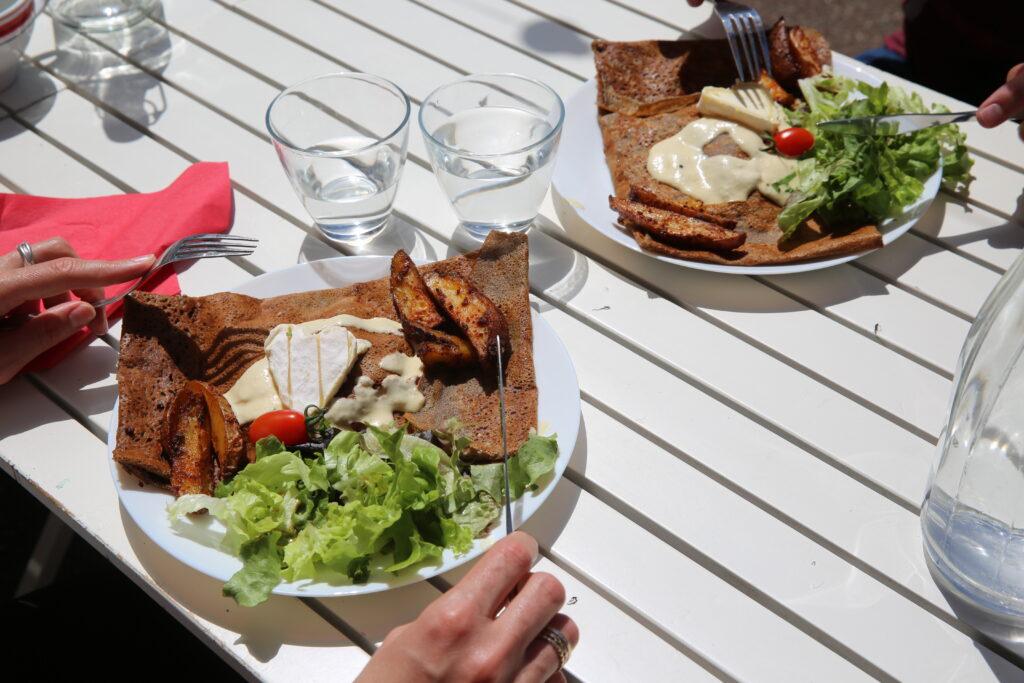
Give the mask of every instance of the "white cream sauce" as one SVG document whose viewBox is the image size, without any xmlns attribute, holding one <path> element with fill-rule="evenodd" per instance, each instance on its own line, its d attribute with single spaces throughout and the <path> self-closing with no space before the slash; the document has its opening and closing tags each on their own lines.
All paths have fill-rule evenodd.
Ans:
<svg viewBox="0 0 1024 683">
<path fill-rule="evenodd" d="M 392 374 L 386 376 L 378 388 L 369 377 L 362 376 L 357 379 L 352 396 L 337 399 L 325 415 L 330 423 L 341 426 L 359 423 L 366 425 L 383 426 L 394 422 L 394 412 L 416 412 L 424 406 L 425 398 L 416 385 L 423 372 L 423 364 L 419 358 L 395 352 L 384 357 L 379 362 L 380 368 Z"/>
<path fill-rule="evenodd" d="M 358 329 L 373 333 L 378 333 L 396 335 L 402 335 L 402 325 L 397 321 L 381 317 L 367 319 L 347 314 L 342 314 L 328 318 L 313 320 L 297 325 L 312 333 L 317 332 L 330 325 L 340 325 L 347 328 Z"/>
<path fill-rule="evenodd" d="M 265 413 L 284 408 L 271 377 L 267 357 L 263 356 L 250 366 L 224 395 L 225 399 L 229 402 L 239 423 L 244 424 L 250 422 Z"/>
<path fill-rule="evenodd" d="M 710 204 L 745 200 L 755 188 L 772 201 L 781 205 L 785 203 L 788 194 L 771 186 L 794 170 L 796 162 L 765 151 L 762 139 L 756 132 L 733 122 L 711 117 L 702 117 L 687 124 L 675 135 L 652 146 L 649 152 L 647 166 L 649 173 L 657 180 L 673 186 L 685 194 Z M 722 134 L 726 134 L 750 159 L 743 159 L 730 155 L 710 156 L 704 153 L 703 147 Z"/>
</svg>

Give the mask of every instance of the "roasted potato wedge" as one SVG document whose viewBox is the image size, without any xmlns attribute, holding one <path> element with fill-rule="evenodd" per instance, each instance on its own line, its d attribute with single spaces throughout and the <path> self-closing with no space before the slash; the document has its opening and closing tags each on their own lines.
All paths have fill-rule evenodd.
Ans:
<svg viewBox="0 0 1024 683">
<path fill-rule="evenodd" d="M 508 326 L 504 316 L 494 303 L 480 291 L 475 288 L 469 280 L 454 274 L 429 273 L 424 280 L 434 298 L 446 314 L 465 335 L 481 363 L 491 365 L 497 364 L 498 338 L 500 338 L 503 357 L 507 359 L 510 350 Z"/>
<path fill-rule="evenodd" d="M 202 389 L 188 382 L 177 394 L 167 409 L 163 435 L 163 447 L 170 463 L 170 486 L 175 496 L 197 493 L 212 494 L 215 482 L 209 413 Z"/>
<path fill-rule="evenodd" d="M 460 337 L 440 330 L 421 327 L 414 324 L 403 322 L 403 330 L 407 340 L 414 349 L 417 355 L 424 364 L 429 367 L 440 366 L 451 368 L 460 368 L 475 365 L 477 359 L 476 354 L 470 344 Z"/>
<path fill-rule="evenodd" d="M 198 390 L 205 400 L 209 416 L 211 444 L 217 461 L 216 478 L 217 482 L 230 478 L 248 462 L 246 439 L 231 407 L 227 400 L 207 383 L 193 380 L 186 383 L 193 390 Z"/>
<path fill-rule="evenodd" d="M 392 258 L 390 277 L 390 287 L 393 304 L 402 322 L 407 320 L 421 328 L 434 329 L 439 327 L 444 323 L 444 318 L 434 302 L 418 269 L 404 250 L 398 250 Z"/>
</svg>

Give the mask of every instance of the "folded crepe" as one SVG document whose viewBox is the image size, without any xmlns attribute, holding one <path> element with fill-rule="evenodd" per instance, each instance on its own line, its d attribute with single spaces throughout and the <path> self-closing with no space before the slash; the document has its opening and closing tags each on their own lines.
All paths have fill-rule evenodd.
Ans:
<svg viewBox="0 0 1024 683">
<path fill-rule="evenodd" d="M 647 170 L 647 156 L 652 145 L 677 133 L 683 126 L 699 117 L 697 109 L 701 89 L 706 85 L 728 86 L 736 80 L 736 73 L 726 41 L 704 40 L 696 41 L 645 41 L 618 43 L 593 41 L 597 71 L 599 120 L 607 164 L 612 177 L 616 196 L 624 199 L 646 195 L 660 207 L 679 204 L 726 223 L 736 222 L 734 229 L 747 235 L 741 247 L 726 251 L 682 248 L 666 243 L 638 225 L 622 221 L 642 249 L 682 259 L 745 266 L 779 264 L 851 254 L 883 246 L 881 235 L 874 225 L 827 228 L 811 218 L 785 241 L 777 222 L 781 208 L 755 190 L 746 200 L 719 204 L 705 204 L 652 177 Z M 723 154 L 746 157 L 727 136 L 721 135 L 703 148 L 708 155 Z"/>
<path fill-rule="evenodd" d="M 228 292 L 203 297 L 169 296 L 141 293 L 127 299 L 118 366 L 119 420 L 114 459 L 152 482 L 166 484 L 171 472 L 159 438 L 166 407 L 188 379 L 203 380 L 224 394 L 249 366 L 264 355 L 263 344 L 270 329 L 280 323 L 298 323 L 345 313 L 364 318 L 380 317 L 398 319 L 392 304 L 387 277 L 346 287 L 260 299 Z M 512 353 L 507 360 L 506 382 L 508 451 L 514 453 L 537 424 L 537 396 L 534 372 L 528 277 L 528 248 L 526 236 L 492 232 L 480 250 L 422 267 L 423 271 L 443 270 L 467 277 L 496 303 L 509 322 Z M 428 372 L 419 384 L 426 399 L 425 408 L 414 414 L 395 415 L 397 423 L 409 422 L 415 429 L 445 431 L 453 418 L 460 423 L 463 434 L 471 440 L 467 460 L 482 462 L 501 460 L 496 380 L 487 369 L 458 374 Z M 392 352 L 413 353 L 403 336 L 369 332 L 351 327 L 351 333 L 372 343 L 372 347 L 362 356 L 337 395 L 348 396 L 358 376 L 365 375 L 379 383 L 387 373 L 379 367 L 379 360 Z"/>
</svg>

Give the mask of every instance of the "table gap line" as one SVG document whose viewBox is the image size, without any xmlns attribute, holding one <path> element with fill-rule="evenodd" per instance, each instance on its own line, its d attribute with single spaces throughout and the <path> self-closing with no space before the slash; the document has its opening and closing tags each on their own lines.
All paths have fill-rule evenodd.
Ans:
<svg viewBox="0 0 1024 683">
<path fill-rule="evenodd" d="M 1006 268 L 965 251 L 961 247 L 951 244 L 946 243 L 940 238 L 926 232 L 921 231 L 916 228 L 911 228 L 910 232 L 920 238 L 938 247 L 954 253 L 963 258 L 1000 276 L 1005 273 Z"/>
<path fill-rule="evenodd" d="M 423 49 L 409 42 L 392 35 L 377 27 L 359 18 L 354 16 L 335 6 L 322 0 L 308 0 L 333 13 L 343 17 L 377 34 L 387 38 L 420 55 L 449 68 L 464 76 L 469 74 L 469 72 L 439 57 L 432 55 Z"/>
<path fill-rule="evenodd" d="M 309 597 L 299 597 L 295 598 L 322 619 L 344 635 L 351 641 L 371 656 L 376 652 L 376 646 L 371 642 L 357 629 L 353 627 L 326 606 L 322 600 Z"/>
<path fill-rule="evenodd" d="M 582 82 L 587 80 L 568 68 L 534 53 L 522 47 L 486 32 L 458 18 L 447 14 L 419 0 L 406 0 L 411 4 L 442 17 L 477 34 L 489 39 L 558 71 Z"/>
<path fill-rule="evenodd" d="M 747 276 L 769 287 L 784 296 L 838 323 L 864 337 L 934 372 L 940 376 L 950 381 L 954 378 L 952 373 L 938 365 L 900 346 L 895 343 L 837 315 L 825 308 L 799 295 L 788 291 L 763 276 L 757 275 Z"/>
<path fill-rule="evenodd" d="M 724 484 L 720 475 L 711 476 L 707 473 L 711 470 L 684 452 L 670 453 L 683 463 L 725 487 L 730 491 L 819 546 L 842 561 L 854 567 L 902 597 L 928 612 L 978 643 L 996 652 L 1016 665 L 1024 669 L 1024 656 L 1014 653 L 988 636 L 872 566 L 864 560 L 837 545 L 757 496 L 731 482 Z M 683 539 L 631 504 L 603 486 L 586 477 L 585 472 L 578 472 L 571 464 L 564 475 L 572 482 L 656 537 L 665 540 L 660 534 L 666 534 L 684 544 Z M 619 421 L 617 417 L 609 413 L 601 403 L 588 396 L 584 400 L 613 419 Z M 674 547 L 676 542 L 665 541 Z M 711 562 L 719 563 L 709 556 Z"/>
<path fill-rule="evenodd" d="M 686 557 L 731 586 L 839 655 L 863 669 L 857 661 L 869 662 L 858 654 L 856 659 L 851 659 L 846 655 L 855 650 L 799 614 L 793 609 L 747 580 L 643 513 L 627 504 L 603 488 L 567 469 L 564 476 L 582 489 L 621 514 L 648 533 Z M 960 631 L 955 621 L 933 607 L 927 601 L 909 599 L 912 603 Z M 897 592 L 901 597 L 908 598 L 901 592 Z M 867 672 L 877 676 L 874 670 Z M 970 637 L 972 633 L 964 632 Z"/>
<path fill-rule="evenodd" d="M 855 472 L 847 471 L 841 463 L 832 463 L 828 456 L 821 457 L 812 449 L 802 447 L 798 444 L 794 444 L 809 455 L 840 471 L 864 486 L 877 495 L 881 496 L 911 513 L 915 515 L 920 515 L 920 505 L 914 504 L 886 488 Z M 666 439 L 657 435 L 649 428 L 641 424 L 631 417 L 609 405 L 599 398 L 581 388 L 581 397 L 596 406 L 648 440 L 681 457 L 683 452 L 676 448 Z"/>
<path fill-rule="evenodd" d="M 800 449 L 808 452 L 875 491 L 901 504 L 909 510 L 917 509 L 913 502 L 853 469 L 782 425 L 746 406 L 717 388 L 694 376 L 687 371 L 677 367 L 654 353 L 641 347 L 635 342 L 607 329 L 602 330 L 579 313 L 549 297 L 534 293 L 543 301 L 607 337 L 676 378 L 690 385 L 699 391 Z M 895 424 L 933 446 L 937 445 L 938 438 L 909 424 L 905 426 L 891 420 Z M 879 409 L 871 411 L 884 418 L 889 417 Z"/>
<path fill-rule="evenodd" d="M 171 148 L 175 152 L 184 158 L 194 162 L 199 160 L 182 151 L 175 145 L 166 141 L 160 136 L 152 133 L 146 128 L 124 117 L 119 113 L 109 109 L 101 102 L 92 98 L 88 92 L 84 92 L 77 84 L 70 83 L 69 87 L 77 93 L 103 105 L 105 110 L 110 112 L 136 129 Z M 637 275 L 625 269 L 614 265 L 590 253 L 582 247 L 573 244 L 564 238 L 560 230 L 552 230 L 541 228 L 546 234 L 573 249 L 577 249 L 589 257 L 600 262 L 633 283 L 640 284 Z M 251 133 L 265 140 L 270 139 L 230 116 L 225 115 L 216 108 L 208 103 L 205 99 L 192 94 L 182 87 L 165 80 L 162 75 L 149 73 L 155 79 L 178 91 Z M 232 181 L 232 185 L 240 190 L 244 194 L 251 199 L 301 228 L 308 234 L 312 234 L 315 228 L 300 222 L 290 215 L 282 211 L 254 193 L 237 181 Z M 395 214 L 413 224 L 428 231 L 443 242 L 450 244 L 450 240 L 442 237 L 434 230 L 427 227 L 422 223 L 396 210 Z M 822 311 L 805 303 L 784 290 L 776 290 L 780 293 L 820 313 Z M 924 367 L 935 370 L 928 362 L 911 354 L 907 357 L 921 362 Z M 303 46 L 301 42 L 288 35 L 277 31 L 273 31 L 283 37 Z M 97 43 L 105 49 L 130 62 L 123 55 L 104 45 Z M 792 366 L 793 362 L 771 351 L 772 355 Z M 736 336 L 740 336 L 729 327 L 718 324 L 720 328 Z M 817 380 L 817 374 L 803 369 L 801 371 Z M 704 318 L 717 324 L 712 317 L 708 316 Z M 430 165 L 423 161 L 421 165 L 428 169 Z M 678 305 L 683 305 L 669 297 L 665 297 Z M 878 342 L 878 338 L 864 335 L 868 338 Z M 248 12 L 239 12 L 240 15 L 248 17 Z M 183 32 L 177 32 L 184 37 L 188 35 Z M 416 155 L 410 154 L 410 158 L 417 159 Z M 338 247 L 329 245 L 337 251 Z M 741 339 L 750 340 L 743 335 Z M 185 40 L 192 40 L 188 36 Z"/>
<path fill-rule="evenodd" d="M 27 194 L 24 189 L 19 185 L 10 180 L 8 177 L 1 173 L 0 174 L 0 183 L 6 186 L 10 189 L 19 194 Z"/>
<path fill-rule="evenodd" d="M 603 0 L 608 4 L 616 6 L 629 12 L 660 24 L 668 28 L 681 31 L 681 37 L 692 38 L 700 38 L 701 36 L 694 31 L 677 26 L 662 18 L 626 4 L 617 0 Z"/>
<path fill-rule="evenodd" d="M 726 568 L 719 572 L 702 560 L 707 557 L 684 542 L 689 551 L 670 542 L 656 534 L 652 535 L 754 602 L 775 615 L 825 648 L 876 679 L 890 683 L 898 683 L 896 679 L 843 643 L 772 598 L 759 589 L 752 586 Z M 611 602 L 617 600 L 616 596 L 586 574 L 570 560 L 551 549 L 543 548 L 546 555 L 590 588 Z M 650 617 L 645 617 L 643 623 L 655 633 L 657 629 L 664 630 L 672 639 L 671 631 Z M 712 662 L 708 661 L 715 675 L 729 676 Z M 679 640 L 687 655 L 689 646 Z"/>
<path fill-rule="evenodd" d="M 968 323 L 973 323 L 974 316 L 940 300 L 931 295 L 890 276 L 861 262 L 855 261 L 849 261 L 849 265 L 888 284 L 901 290 L 944 311 L 949 314 L 961 319 Z"/>
<path fill-rule="evenodd" d="M 588 37 L 594 40 L 599 40 L 600 37 L 573 24 L 568 21 L 547 13 L 541 11 L 517 1 L 518 0 L 505 0 L 508 2 L 548 21 L 554 23 L 577 33 Z"/>
<path fill-rule="evenodd" d="M 886 411 L 877 407 L 865 399 L 861 399 L 858 397 L 852 398 L 857 395 L 843 389 L 842 393 L 848 397 L 850 397 L 857 402 L 865 405 L 865 407 L 889 419 L 899 426 L 910 431 L 916 435 L 923 437 L 934 442 L 934 437 L 926 432 L 923 432 L 919 429 L 897 417 L 890 414 Z M 410 220 L 411 223 L 416 224 L 422 229 L 430 233 L 442 242 L 448 243 L 450 242 L 432 229 L 424 225 L 418 221 L 414 221 Z M 788 438 L 787 440 L 799 439 L 800 443 L 806 443 L 802 446 L 805 449 L 811 449 L 820 454 L 821 458 L 829 459 L 825 462 L 831 462 L 830 457 L 825 455 L 819 450 L 815 449 L 815 447 L 808 444 L 798 437 L 794 436 L 793 438 Z M 623 345 L 622 339 L 616 334 L 609 334 L 602 329 L 598 328 L 595 328 L 599 333 L 610 338 Z M 780 427 L 776 429 L 777 428 L 768 427 L 769 423 L 765 420 L 761 418 L 757 418 L 759 423 L 777 433 L 784 438 L 783 433 L 789 433 L 787 432 L 779 433 L 778 429 L 785 429 Z M 698 382 L 695 386 L 696 386 L 707 393 L 709 392 L 708 388 L 701 388 L 706 386 L 696 380 L 691 379 L 681 378 L 691 384 Z M 256 270 L 254 273 L 254 266 L 247 262 L 243 267 L 248 271 L 254 274 L 260 274 L 263 270 Z M 819 381 L 824 378 L 819 378 L 816 373 L 812 373 L 799 369 L 815 381 Z M 655 360 L 655 364 L 675 374 L 674 371 L 666 367 L 665 361 Z M 594 326 L 586 318 L 582 318 L 577 314 L 570 312 L 573 317 L 577 317 L 594 329 Z M 752 412 L 743 408 L 743 414 L 750 418 L 752 414 Z M 138 129 L 146 133 L 149 130 L 139 126 Z M 171 83 L 168 83 L 169 86 L 179 90 L 181 89 Z M 838 386 L 831 382 L 829 388 L 837 388 Z M 730 399 L 731 404 L 738 405 L 739 403 Z M 71 87 L 77 91 L 78 91 L 77 87 L 73 84 Z M 204 101 L 197 99 L 198 102 L 205 105 Z M 72 154 L 72 156 L 79 160 L 78 155 Z M 734 334 L 727 328 L 724 329 L 731 334 Z M 844 470 L 849 474 L 853 471 L 851 470 Z M 746 341 L 743 337 L 739 337 L 741 341 Z M 791 361 L 786 365 L 793 365 Z M 857 479 L 862 481 L 862 482 L 868 479 Z M 837 461 L 834 466 L 839 464 Z M 671 301 L 673 299 L 666 297 Z M 644 355 L 650 359 L 648 355 Z"/>
<path fill-rule="evenodd" d="M 662 298 L 676 306 L 710 324 L 833 391 L 933 445 L 937 444 L 937 436 L 849 389 L 782 353 L 748 334 L 725 323 L 686 302 L 678 301 L 663 291 L 642 281 L 636 281 L 638 285 L 650 293 Z M 607 326 L 597 318 L 593 318 L 570 307 L 568 303 L 552 298 L 543 290 L 537 289 L 535 294 L 550 304 L 571 315 L 590 327 L 623 345 L 636 345 L 636 343 L 623 341 L 625 337 L 615 329 Z M 673 374 L 685 372 L 669 360 L 654 360 L 657 364 L 668 366 Z M 704 382 L 695 378 L 696 382 Z M 642 352 L 651 355 L 649 351 Z"/>
<path fill-rule="evenodd" d="M 319 49 L 309 45 L 300 39 L 286 32 L 279 29 L 257 17 L 252 16 L 247 12 L 236 7 L 224 4 L 222 0 L 215 0 L 219 4 L 241 16 L 263 27 L 296 44 L 338 64 L 342 64 L 348 68 L 352 68 L 351 65 L 345 64 Z M 562 232 L 541 228 L 545 233 L 588 257 L 600 261 L 633 283 L 638 283 L 639 279 L 637 275 L 624 268 L 608 264 L 599 258 L 583 245 L 574 243 Z M 824 313 L 819 307 L 809 305 L 798 296 L 783 289 L 776 289 L 779 293 L 816 312 Z M 934 365 L 922 359 L 917 359 L 911 351 L 901 352 L 901 355 L 912 354 L 907 357 L 920 363 L 930 369 L 937 369 Z M 878 337 L 867 333 L 867 330 L 862 330 L 862 335 L 892 350 L 894 346 L 890 344 L 882 343 Z M 907 289 L 907 293 L 929 304 L 933 304 L 933 301 L 922 297 L 914 289 Z M 432 170 L 427 162 L 421 160 L 414 154 L 410 153 L 409 158 L 415 160 L 427 170 Z M 397 40 L 380 31 L 374 28 L 374 32 L 393 40 Z M 188 95 L 184 89 L 171 83 L 167 83 L 171 86 Z M 418 106 L 420 103 L 416 98 L 410 97 Z M 160 74 L 154 74 L 154 78 L 162 79 Z M 186 36 L 185 32 L 179 31 L 179 35 Z M 447 64 L 436 59 L 437 63 Z M 945 377 L 944 371 L 938 372 Z M 757 279 L 757 276 L 745 276 Z M 197 98 L 193 98 L 198 102 L 203 103 Z M 850 327 L 850 323 L 843 326 Z M 869 272 L 870 277 L 875 275 Z M 317 3 L 318 0 L 311 0 Z M 825 315 L 830 318 L 833 316 Z M 252 130 L 246 127 L 247 130 Z"/>
</svg>

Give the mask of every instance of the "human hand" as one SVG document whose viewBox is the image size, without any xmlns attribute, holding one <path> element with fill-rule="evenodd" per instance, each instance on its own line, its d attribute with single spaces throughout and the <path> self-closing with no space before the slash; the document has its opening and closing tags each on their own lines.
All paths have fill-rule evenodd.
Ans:
<svg viewBox="0 0 1024 683">
<path fill-rule="evenodd" d="M 1007 81 L 988 97 L 979 107 L 977 115 L 977 120 L 983 127 L 990 128 L 998 125 L 1012 118 L 1024 115 L 1024 62 L 1011 68 L 1007 75 Z"/>
<path fill-rule="evenodd" d="M 82 260 L 63 238 L 58 237 L 31 245 L 34 265 L 26 264 L 16 250 L 0 256 L 0 385 L 15 377 L 20 369 L 39 354 L 69 337 L 86 324 L 98 335 L 107 331 L 107 321 L 104 311 L 95 309 L 88 302 L 102 299 L 104 286 L 132 280 L 146 273 L 153 264 L 153 255 L 118 261 Z M 29 315 L 27 306 L 32 306 L 41 298 L 45 309 L 37 315 Z M 81 301 L 72 300 L 71 293 L 79 297 Z"/>
<path fill-rule="evenodd" d="M 427 607 L 415 621 L 396 628 L 388 635 L 357 680 L 366 683 L 440 681 L 476 681 L 480 680 L 522 683 L 565 681 L 554 646 L 537 637 L 545 627 L 557 628 L 574 647 L 580 637 L 578 627 L 570 618 L 558 612 L 565 600 L 565 591 L 560 582 L 550 574 L 529 572 L 539 552 L 536 540 L 522 532 L 516 532 L 493 546 L 461 581 Z M 514 590 L 518 591 L 506 608 L 498 614 Z"/>
</svg>

